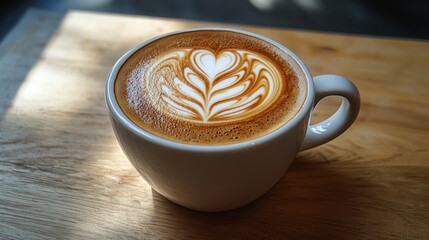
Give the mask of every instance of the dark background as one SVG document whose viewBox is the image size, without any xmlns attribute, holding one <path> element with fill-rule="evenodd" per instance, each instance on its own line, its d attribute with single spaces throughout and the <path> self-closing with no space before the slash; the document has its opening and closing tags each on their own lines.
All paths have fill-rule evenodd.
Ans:
<svg viewBox="0 0 429 240">
<path fill-rule="evenodd" d="M 71 9 L 153 16 L 230 23 L 235 23 L 320 31 L 406 38 L 429 39 L 429 1 L 418 1 L 414 0 L 402 1 L 352 0 L 210 0 L 66 0 L 1 0 L 0 5 L 0 41 L 10 31 L 24 13 L 30 8 L 36 8 L 63 13 Z"/>
</svg>

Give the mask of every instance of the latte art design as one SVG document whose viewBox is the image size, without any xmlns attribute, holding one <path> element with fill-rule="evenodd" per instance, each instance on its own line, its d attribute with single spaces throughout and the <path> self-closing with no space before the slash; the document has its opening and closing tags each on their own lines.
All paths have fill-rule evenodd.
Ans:
<svg viewBox="0 0 429 240">
<path fill-rule="evenodd" d="M 150 99 L 157 99 L 153 103 L 155 108 L 177 118 L 202 123 L 219 123 L 246 119 L 267 109 L 281 94 L 283 87 L 282 77 L 277 67 L 263 56 L 249 51 L 241 50 L 224 50 L 217 52 L 204 49 L 179 49 L 165 54 L 156 61 L 144 76 L 144 89 Z"/>
</svg>

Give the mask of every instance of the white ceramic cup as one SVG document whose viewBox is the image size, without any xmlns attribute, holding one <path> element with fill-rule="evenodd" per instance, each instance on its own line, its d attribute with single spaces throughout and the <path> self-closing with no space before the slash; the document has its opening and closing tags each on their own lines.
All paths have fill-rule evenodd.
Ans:
<svg viewBox="0 0 429 240">
<path fill-rule="evenodd" d="M 321 75 L 313 78 L 304 63 L 291 51 L 277 42 L 263 36 L 242 30 L 219 28 L 200 28 L 183 30 L 162 35 L 138 44 L 126 53 L 117 61 L 108 77 L 105 92 L 106 100 L 110 115 L 111 122 L 118 141 L 127 157 L 144 179 L 159 193 L 175 203 L 191 209 L 210 212 L 230 210 L 247 204 L 258 198 L 270 189 L 284 174 L 298 152 L 320 145 L 333 139 L 345 131 L 353 122 L 358 114 L 360 106 L 359 92 L 352 82 L 343 77 L 336 75 Z M 255 37 L 275 45 L 292 57 L 300 67 L 307 84 L 307 95 L 302 107 L 295 117 L 273 132 L 256 139 L 234 144 L 213 146 L 184 144 L 164 139 L 149 133 L 139 127 L 130 120 L 126 116 L 121 110 L 115 98 L 114 87 L 115 78 L 121 66 L 134 52 L 157 39 L 177 33 L 195 31 L 200 30 L 221 31 L 232 31 Z M 322 98 L 334 95 L 341 96 L 343 100 L 341 105 L 335 114 L 322 122 L 315 125 L 309 125 L 312 112 L 314 107 Z"/>
</svg>

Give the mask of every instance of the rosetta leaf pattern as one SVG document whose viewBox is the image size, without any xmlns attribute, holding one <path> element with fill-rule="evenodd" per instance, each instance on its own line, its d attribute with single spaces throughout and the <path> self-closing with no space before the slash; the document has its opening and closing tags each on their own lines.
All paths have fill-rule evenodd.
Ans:
<svg viewBox="0 0 429 240">
<path fill-rule="evenodd" d="M 159 85 L 151 84 L 147 85 L 148 94 L 153 94 L 152 99 L 159 99 L 159 109 L 173 116 L 187 120 L 204 123 L 215 123 L 232 121 L 247 118 L 268 108 L 273 101 L 280 95 L 283 83 L 280 72 L 270 61 L 256 53 L 240 50 L 224 50 L 216 52 L 205 49 L 185 49 L 172 52 L 159 59 L 148 76 L 157 76 Z"/>
</svg>

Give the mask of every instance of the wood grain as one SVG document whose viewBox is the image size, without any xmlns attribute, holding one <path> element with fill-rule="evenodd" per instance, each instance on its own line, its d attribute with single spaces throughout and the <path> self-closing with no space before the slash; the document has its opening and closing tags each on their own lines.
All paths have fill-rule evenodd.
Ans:
<svg viewBox="0 0 429 240">
<path fill-rule="evenodd" d="M 301 57 L 314 75 L 329 73 L 341 74 L 353 80 L 361 91 L 362 101 L 361 112 L 356 122 L 345 134 L 323 146 L 301 153 L 281 180 L 265 195 L 250 205 L 230 212 L 210 214 L 188 210 L 171 203 L 152 190 L 133 168 L 119 148 L 111 129 L 103 96 L 105 79 L 113 63 L 128 49 L 137 43 L 159 34 L 184 28 L 216 25 L 212 23 L 191 22 L 154 18 L 88 13 L 78 11 L 68 12 L 58 27 L 60 17 L 45 12 L 31 11 L 21 23 L 19 33 L 0 47 L 0 239 L 427 239 L 429 235 L 429 96 L 427 92 L 429 88 L 429 43 L 410 40 L 388 39 L 243 26 L 232 26 L 266 35 L 287 46 Z M 326 99 L 316 111 L 315 121 L 325 118 L 335 109 L 337 99 Z"/>
</svg>

